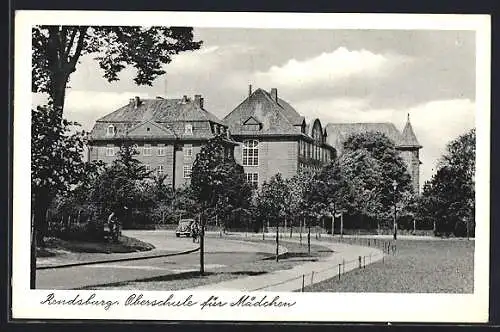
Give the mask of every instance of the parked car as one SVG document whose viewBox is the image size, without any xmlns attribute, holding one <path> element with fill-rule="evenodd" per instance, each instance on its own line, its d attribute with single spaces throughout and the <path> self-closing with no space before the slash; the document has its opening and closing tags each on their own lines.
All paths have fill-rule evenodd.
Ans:
<svg viewBox="0 0 500 332">
<path fill-rule="evenodd" d="M 176 237 L 180 237 L 182 235 L 190 237 L 191 235 L 191 226 L 193 222 L 194 224 L 194 219 L 181 219 L 176 230 Z"/>
</svg>

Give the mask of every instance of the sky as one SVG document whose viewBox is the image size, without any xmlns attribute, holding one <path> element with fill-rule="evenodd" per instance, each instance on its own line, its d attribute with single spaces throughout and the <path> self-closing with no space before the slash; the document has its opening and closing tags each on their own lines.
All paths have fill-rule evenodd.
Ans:
<svg viewBox="0 0 500 332">
<path fill-rule="evenodd" d="M 279 97 L 287 101 L 308 120 L 319 117 L 324 127 L 328 122 L 392 122 L 402 131 L 409 113 L 413 128 L 421 145 L 421 185 L 433 175 L 438 160 L 445 151 L 446 143 L 475 127 L 475 33 L 469 31 L 405 30 L 341 30 L 194 28 L 195 39 L 204 41 L 201 50 L 181 53 L 166 67 L 167 74 L 155 80 L 152 87 L 134 85 L 134 69 L 124 69 L 118 82 L 108 83 L 91 55 L 82 57 L 76 72 L 72 74 L 66 96 L 65 113 L 67 119 L 81 123 L 84 129 L 90 130 L 97 119 L 128 103 L 133 96 L 178 98 L 198 94 L 204 95 L 206 109 L 221 118 L 234 109 L 248 94 L 248 85 L 267 90 L 277 88 Z M 35 94 L 33 103 L 40 103 L 44 97 Z"/>
</svg>

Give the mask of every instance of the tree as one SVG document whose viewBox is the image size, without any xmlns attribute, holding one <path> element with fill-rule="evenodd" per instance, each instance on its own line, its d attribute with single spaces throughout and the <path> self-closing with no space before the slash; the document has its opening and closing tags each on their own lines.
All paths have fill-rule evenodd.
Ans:
<svg viewBox="0 0 500 332">
<path fill-rule="evenodd" d="M 351 188 L 341 168 L 338 160 L 336 160 L 323 167 L 313 178 L 311 188 L 307 195 L 307 203 L 310 205 L 312 214 L 318 218 L 325 215 L 330 215 L 335 216 L 336 212 L 344 208 L 346 208 L 351 196 Z"/>
<path fill-rule="evenodd" d="M 200 239 L 200 274 L 204 274 L 204 225 L 207 215 L 206 211 L 217 211 L 219 204 L 223 207 L 231 203 L 240 204 L 246 200 L 250 201 L 251 190 L 245 179 L 243 168 L 234 161 L 232 150 L 228 143 L 223 135 L 218 135 L 210 140 L 202 147 L 193 164 L 190 183 L 191 191 L 200 206 L 200 216 L 202 229 Z M 237 197 L 229 197 L 230 192 L 233 196 L 237 194 L 241 195 L 239 202 Z M 232 206 L 233 209 L 239 206 Z"/>
<path fill-rule="evenodd" d="M 290 218 L 290 220 L 294 220 L 297 218 L 302 218 L 306 216 L 304 208 L 305 204 L 304 200 L 306 191 L 308 191 L 313 179 L 315 173 L 312 171 L 304 169 L 300 169 L 298 173 L 291 178 L 286 181 L 287 186 L 287 190 L 289 193 L 288 197 L 287 195 L 288 201 L 286 205 L 287 210 L 287 214 Z"/>
<path fill-rule="evenodd" d="M 257 200 L 258 204 L 257 205 L 261 216 L 266 216 L 267 220 L 275 221 L 276 231 L 276 261 L 279 261 L 279 232 L 280 220 L 287 217 L 287 205 L 290 200 L 290 193 L 287 189 L 287 184 L 280 173 L 275 174 L 277 175 L 272 176 L 269 182 L 264 182 L 260 190 Z"/>
<path fill-rule="evenodd" d="M 145 183 L 140 183 L 152 173 L 147 171 L 140 161 L 134 158 L 137 152 L 134 146 L 126 142 L 121 145 L 116 159 L 101 174 L 90 191 L 89 195 L 91 201 L 99 204 L 101 211 L 101 218 L 111 212 L 118 213 L 123 220 L 126 206 L 128 210 L 139 207 L 143 209 L 152 207 L 155 203 L 155 199 L 148 190 L 145 189 Z"/>
<path fill-rule="evenodd" d="M 395 202 L 401 202 L 406 193 L 414 191 L 411 185 L 411 178 L 407 171 L 407 167 L 395 147 L 395 143 L 384 134 L 379 132 L 363 132 L 365 133 L 354 134 L 349 137 L 344 144 L 344 151 L 348 154 L 357 151 L 365 151 L 360 155 L 352 155 L 350 157 L 361 158 L 362 164 L 360 165 L 348 162 L 345 164 L 355 168 L 354 172 L 346 171 L 346 173 L 357 174 L 363 179 L 361 182 L 354 183 L 357 187 L 356 191 L 357 195 L 361 193 L 361 197 L 368 195 L 368 197 L 375 199 L 373 204 L 363 206 L 356 203 L 358 211 L 363 211 L 372 215 L 377 214 L 379 222 L 383 222 L 387 225 Z M 393 181 L 397 181 L 397 188 L 395 192 L 392 185 Z M 367 159 L 365 154 L 368 154 L 371 158 Z"/>
<path fill-rule="evenodd" d="M 475 223 L 475 130 L 473 129 L 447 144 L 446 152 L 440 160 L 438 170 L 431 180 L 425 183 L 423 192 L 418 204 L 417 216 L 419 220 L 424 223 L 433 223 L 436 234 L 451 235 L 460 236 L 473 235 Z"/>
<path fill-rule="evenodd" d="M 236 163 L 230 150 L 225 141 L 224 136 L 219 135 L 214 138 L 209 140 L 200 150 L 193 165 L 191 177 L 191 190 L 204 209 L 215 209 L 218 205 L 231 204 L 235 207 L 245 206 L 249 204 L 251 193 L 251 188 L 246 181 L 244 172 L 242 166 Z"/>
<path fill-rule="evenodd" d="M 366 217 L 377 220 L 386 212 L 381 202 L 382 192 L 382 188 L 381 184 L 383 181 L 382 171 L 380 163 L 364 148 L 359 150 L 349 151 L 343 154 L 339 159 L 339 163 L 346 179 L 350 184 L 351 190 L 351 194 L 345 207 L 350 215 L 356 215 L 363 219 Z M 362 219 L 360 224 L 364 224 Z"/>
<path fill-rule="evenodd" d="M 134 82 L 138 85 L 151 85 L 154 79 L 166 71 L 161 67 L 171 62 L 174 55 L 184 51 L 200 49 L 202 41 L 193 41 L 193 29 L 189 27 L 148 27 L 126 26 L 33 26 L 32 31 L 32 92 L 39 92 L 48 93 L 61 119 L 64 106 L 65 92 L 71 75 L 76 69 L 82 55 L 94 55 L 104 73 L 104 78 L 110 82 L 119 80 L 118 75 L 126 66 L 132 66 L 137 70 Z"/>
<path fill-rule="evenodd" d="M 286 212 L 288 208 L 287 205 L 289 201 L 290 192 L 288 190 L 287 183 L 279 172 L 270 178 L 269 182 L 264 182 L 257 196 L 257 206 L 259 211 L 259 215 L 278 226 L 280 219 L 286 216 Z"/>
<path fill-rule="evenodd" d="M 56 110 L 50 105 L 38 107 L 32 111 L 32 140 L 31 163 L 32 209 L 34 221 L 34 227 L 38 244 L 44 245 L 44 238 L 47 229 L 46 212 L 51 202 L 56 195 L 69 191 L 72 186 L 77 184 L 85 175 L 86 167 L 82 158 L 86 132 L 80 131 L 71 133 L 79 124 L 63 119 L 61 122 L 54 114 Z"/>
</svg>

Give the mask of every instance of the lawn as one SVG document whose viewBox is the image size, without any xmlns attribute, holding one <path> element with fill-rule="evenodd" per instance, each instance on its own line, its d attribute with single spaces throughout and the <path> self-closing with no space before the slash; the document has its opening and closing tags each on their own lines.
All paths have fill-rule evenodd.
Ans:
<svg viewBox="0 0 500 332">
<path fill-rule="evenodd" d="M 248 276 L 264 274 L 279 270 L 291 269 L 298 264 L 302 264 L 319 258 L 331 254 L 329 249 L 319 245 L 311 245 L 311 255 L 309 256 L 307 252 L 307 245 L 301 245 L 297 243 L 283 241 L 280 243 L 288 249 L 288 253 L 283 256 L 277 263 L 272 259 L 272 255 L 262 255 L 261 259 L 255 261 L 245 262 L 219 268 L 215 268 L 210 271 L 206 271 L 204 275 L 200 276 L 198 271 L 170 274 L 158 277 L 98 286 L 89 287 L 89 289 L 138 290 L 163 290 L 161 291 L 187 289 L 221 282 L 237 278 Z M 247 240 L 252 242 L 267 243 L 275 244 L 274 240 Z"/>
<path fill-rule="evenodd" d="M 397 254 L 386 256 L 383 262 L 376 262 L 363 269 L 354 270 L 345 274 L 340 280 L 336 277 L 305 288 L 304 291 L 311 292 L 377 292 L 400 293 L 473 293 L 474 242 L 460 239 L 443 239 L 441 240 L 397 240 Z"/>
<path fill-rule="evenodd" d="M 146 243 L 137 239 L 125 236 L 120 236 L 117 243 L 101 242 L 92 242 L 71 240 L 64 240 L 56 238 L 50 238 L 46 239 L 46 248 L 38 248 L 37 253 L 37 257 L 48 257 L 55 256 L 57 252 L 62 251 L 81 253 L 127 253 L 141 251 L 148 251 L 154 249 L 153 244 Z"/>
</svg>

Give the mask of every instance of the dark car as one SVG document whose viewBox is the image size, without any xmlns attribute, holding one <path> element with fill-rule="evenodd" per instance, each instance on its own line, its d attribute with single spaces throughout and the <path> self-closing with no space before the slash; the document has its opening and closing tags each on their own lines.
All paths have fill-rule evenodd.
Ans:
<svg viewBox="0 0 500 332">
<path fill-rule="evenodd" d="M 188 236 L 188 237 L 191 236 L 191 226 L 193 222 L 194 224 L 194 219 L 181 219 L 176 230 L 176 237 L 180 237 L 181 235 Z"/>
</svg>

